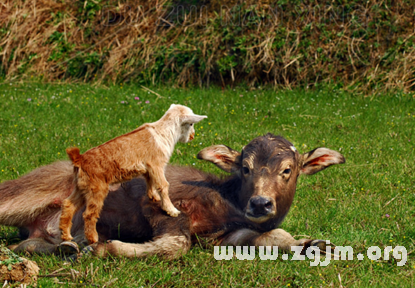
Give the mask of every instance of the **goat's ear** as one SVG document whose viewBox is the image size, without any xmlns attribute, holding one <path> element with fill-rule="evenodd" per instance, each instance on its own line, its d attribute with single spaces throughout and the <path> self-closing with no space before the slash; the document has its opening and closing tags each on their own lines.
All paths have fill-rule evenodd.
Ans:
<svg viewBox="0 0 415 288">
<path fill-rule="evenodd" d="M 301 155 L 303 164 L 301 168 L 300 174 L 304 174 L 311 175 L 316 173 L 332 165 L 345 163 L 345 159 L 343 155 L 336 151 L 325 148 L 317 148 L 309 152 Z"/>
<path fill-rule="evenodd" d="M 208 161 L 213 163 L 221 169 L 225 171 L 230 173 L 238 171 L 240 168 L 240 152 L 237 151 L 225 145 L 214 145 L 209 147 L 205 148 L 198 153 L 197 158 L 199 159 Z"/>
<path fill-rule="evenodd" d="M 197 115 L 193 114 L 195 115 L 187 115 L 183 116 L 182 123 L 186 123 L 191 124 L 197 123 L 206 118 L 207 118 L 207 116 L 201 115 Z"/>
</svg>

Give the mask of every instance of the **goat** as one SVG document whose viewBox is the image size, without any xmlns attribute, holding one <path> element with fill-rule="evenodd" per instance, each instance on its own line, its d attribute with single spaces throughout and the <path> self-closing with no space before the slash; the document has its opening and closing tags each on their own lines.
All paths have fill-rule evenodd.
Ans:
<svg viewBox="0 0 415 288">
<path fill-rule="evenodd" d="M 98 242 L 98 234 L 96 230 L 96 224 L 108 193 L 110 184 L 124 182 L 141 175 L 145 177 L 147 185 L 147 196 L 152 200 L 161 202 L 161 208 L 173 217 L 177 217 L 180 212 L 172 204 L 168 194 L 169 186 L 164 174 L 164 170 L 173 152 L 176 142 L 187 143 L 193 139 L 195 133 L 193 125 L 207 117 L 194 114 L 191 109 L 185 106 L 172 104 L 160 120 L 153 123 L 146 123 L 131 132 L 117 137 L 103 144 L 93 148 L 80 155 L 79 148 L 68 148 L 66 151 L 74 166 L 75 180 L 75 187 L 71 195 L 63 201 L 62 212 L 59 227 L 62 232 L 62 240 L 67 241 L 73 240 L 70 232 L 73 215 L 86 204 L 86 209 L 83 215 L 85 224 L 85 235 L 90 244 Z"/>
</svg>

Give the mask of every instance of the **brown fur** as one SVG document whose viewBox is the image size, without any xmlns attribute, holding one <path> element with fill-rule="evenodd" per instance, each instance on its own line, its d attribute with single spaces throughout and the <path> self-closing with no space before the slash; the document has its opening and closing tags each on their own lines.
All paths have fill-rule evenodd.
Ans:
<svg viewBox="0 0 415 288">
<path fill-rule="evenodd" d="M 150 201 L 146 195 L 146 181 L 142 178 L 136 178 L 128 182 L 110 186 L 110 190 L 97 225 L 100 241 L 92 246 L 96 255 L 124 255 L 130 257 L 147 257 L 153 255 L 159 255 L 169 258 L 176 258 L 189 250 L 191 243 L 203 243 L 202 239 L 225 245 L 261 245 L 278 246 L 284 250 L 290 250 L 291 246 L 304 245 L 304 248 L 321 243 L 306 239 L 295 240 L 288 232 L 277 228 L 290 207 L 295 190 L 297 176 L 301 173 L 314 173 L 331 165 L 343 163 L 344 159 L 342 155 L 326 148 L 319 148 L 308 153 L 301 154 L 289 148 L 292 144 L 282 138 L 270 134 L 255 139 L 248 144 L 241 153 L 223 145 L 217 145 L 205 148 L 199 153 L 198 158 L 215 163 L 218 167 L 234 174 L 224 179 L 197 170 L 185 167 L 166 166 L 165 176 L 170 184 L 169 191 L 171 200 L 182 212 L 178 217 L 172 218 L 165 214 L 157 203 Z M 20 179 L 9 181 L 7 188 L 2 190 L 4 183 L 0 185 L 0 206 L 9 203 L 13 197 L 8 192 L 14 186 L 18 187 L 24 177 L 32 183 L 39 181 L 38 198 L 41 193 L 49 193 L 49 200 L 70 193 L 71 187 L 55 187 L 55 182 L 63 183 L 72 177 L 70 162 L 63 162 L 64 166 L 56 163 L 37 169 Z M 29 238 L 15 247 L 15 251 L 26 251 L 32 253 L 56 253 L 61 246 L 57 245 L 58 237 L 51 241 L 45 235 L 37 236 L 30 234 Z M 75 216 L 72 231 L 75 241 L 81 245 L 85 243 L 82 214 L 80 210 Z M 264 211 L 251 208 L 251 200 L 258 197 L 272 198 L 272 209 Z M 28 196 L 32 193 L 30 186 L 20 186 L 20 190 L 14 189 L 15 197 Z M 28 205 L 20 211 L 19 219 L 29 218 L 30 212 Z M 245 175 L 243 168 L 248 158 L 252 158 L 251 171 Z M 37 223 L 48 222 L 41 213 L 36 218 Z M 291 173 L 284 173 L 287 163 L 293 165 Z M 39 179 L 39 171 L 45 169 L 50 173 L 42 175 L 45 179 Z M 331 155 L 330 159 L 317 160 L 322 155 Z M 316 166 L 310 171 L 302 167 L 309 167 L 311 162 Z M 60 209 L 55 207 L 54 214 L 59 215 Z M 3 211 L 0 215 L 0 224 L 4 224 L 1 220 Z M 27 220 L 20 225 L 26 227 Z M 7 199 L 3 195 L 9 195 Z"/>
<path fill-rule="evenodd" d="M 73 239 L 70 232 L 73 215 L 86 204 L 86 209 L 84 213 L 85 235 L 90 244 L 98 242 L 98 234 L 96 230 L 96 224 L 108 193 L 110 184 L 128 181 L 143 174 L 147 183 L 147 196 L 154 201 L 161 201 L 161 208 L 171 216 L 177 217 L 180 212 L 172 204 L 168 194 L 169 184 L 166 179 L 164 173 L 165 166 L 168 162 L 177 141 L 187 142 L 194 138 L 193 124 L 205 118 L 205 116 L 197 116 L 187 107 L 179 105 L 173 105 L 158 122 L 143 125 L 131 132 L 115 138 L 97 147 L 91 149 L 81 155 L 79 149 L 75 147 L 66 149 L 66 151 L 74 166 L 76 184 L 73 193 L 63 201 L 62 213 L 59 226 L 62 232 L 62 238 L 65 242 Z"/>
</svg>

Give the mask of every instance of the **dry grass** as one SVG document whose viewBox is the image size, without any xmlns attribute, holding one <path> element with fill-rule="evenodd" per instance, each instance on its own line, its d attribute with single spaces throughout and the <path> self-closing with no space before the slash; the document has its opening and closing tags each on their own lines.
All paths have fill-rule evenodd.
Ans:
<svg viewBox="0 0 415 288">
<path fill-rule="evenodd" d="M 208 85 L 215 82 L 225 86 L 244 81 L 251 86 L 266 83 L 293 87 L 298 85 L 307 86 L 330 82 L 342 83 L 348 88 L 360 87 L 366 90 L 375 88 L 408 90 L 414 86 L 415 53 L 414 6 L 408 1 L 370 1 L 364 4 L 355 0 L 346 0 L 341 4 L 336 4 L 331 1 L 290 1 L 286 4 L 279 4 L 269 1 L 211 1 L 169 0 L 131 1 L 96 1 L 6 0 L 0 7 L 0 72 L 8 79 L 39 76 L 48 81 L 63 79 L 102 82 L 120 82 L 137 81 L 157 83 L 168 81 L 178 86 L 185 86 L 191 84 Z"/>
</svg>

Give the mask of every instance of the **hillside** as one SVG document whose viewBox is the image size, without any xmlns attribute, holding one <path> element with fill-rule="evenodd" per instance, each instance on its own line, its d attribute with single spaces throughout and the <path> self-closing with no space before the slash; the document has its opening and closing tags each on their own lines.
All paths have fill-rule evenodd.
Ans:
<svg viewBox="0 0 415 288">
<path fill-rule="evenodd" d="M 27 79 L 33 77 L 48 81 L 69 80 L 92 82 L 116 82 L 169 83 L 179 86 L 194 85 L 209 86 L 212 82 L 223 86 L 242 82 L 252 86 L 265 84 L 282 85 L 286 87 L 309 86 L 331 82 L 349 87 L 359 87 L 365 89 L 413 89 L 415 65 L 414 30 L 414 5 L 409 0 L 385 1 L 376 0 L 365 2 L 352 0 L 326 1 L 264 1 L 202 1 L 192 0 L 172 1 L 162 0 L 112 1 L 93 0 L 81 1 L 25 0 L 6 0 L 0 7 L 0 75 L 7 79 Z"/>
</svg>

